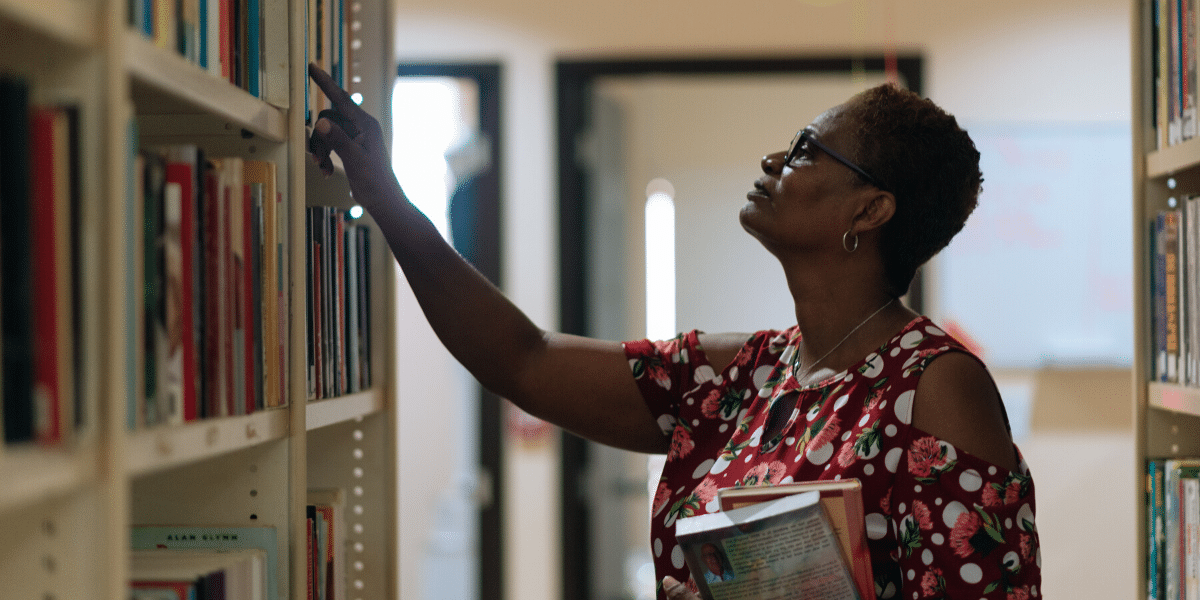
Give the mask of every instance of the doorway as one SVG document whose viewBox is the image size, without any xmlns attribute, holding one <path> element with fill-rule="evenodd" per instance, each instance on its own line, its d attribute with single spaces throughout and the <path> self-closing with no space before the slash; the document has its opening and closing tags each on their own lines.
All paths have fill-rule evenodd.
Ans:
<svg viewBox="0 0 1200 600">
<path fill-rule="evenodd" d="M 426 101 L 425 108 L 411 111 L 393 110 L 394 133 L 402 136 L 396 114 L 420 115 L 419 127 L 431 129 L 425 136 L 434 150 L 421 156 L 393 156 L 397 174 L 413 202 L 431 218 L 460 254 L 495 285 L 501 286 L 501 175 L 503 171 L 500 117 L 501 67 L 497 64 L 400 64 L 394 101 Z M 455 407 L 446 409 L 447 431 L 453 431 L 455 443 L 445 447 L 461 455 L 446 458 L 454 470 L 440 500 L 426 555 L 424 597 L 431 599 L 502 599 L 504 587 L 501 529 L 503 469 L 500 399 L 478 385 L 464 370 L 457 385 L 446 388 L 460 390 Z M 393 145 L 396 149 L 412 149 L 421 146 L 411 137 Z M 411 165 L 414 183 L 404 182 Z"/>
<path fill-rule="evenodd" d="M 740 265 L 763 263 L 768 270 L 775 264 L 752 253 L 765 251 L 742 233 L 735 217 L 763 154 L 784 148 L 791 135 L 820 111 L 846 99 L 853 92 L 890 78 L 919 93 L 922 85 L 922 60 L 915 56 L 704 60 L 563 61 L 556 68 L 560 259 L 560 326 L 564 332 L 621 340 L 646 336 L 648 305 L 642 272 L 645 220 L 641 206 L 667 189 L 674 198 L 676 277 L 674 331 L 701 328 L 711 331 L 744 331 L 791 324 L 770 319 L 791 318 L 786 289 L 780 291 L 782 305 L 753 314 L 706 290 L 744 286 L 730 278 Z M 586 600 L 639 600 L 652 596 L 655 582 L 650 557 L 648 518 L 651 480 L 657 481 L 659 467 L 642 455 L 616 451 L 565 433 L 562 438 L 562 597 Z M 921 306 L 921 284 L 916 281 L 906 301 L 917 310 Z M 760 278 L 783 283 L 779 272 Z"/>
</svg>

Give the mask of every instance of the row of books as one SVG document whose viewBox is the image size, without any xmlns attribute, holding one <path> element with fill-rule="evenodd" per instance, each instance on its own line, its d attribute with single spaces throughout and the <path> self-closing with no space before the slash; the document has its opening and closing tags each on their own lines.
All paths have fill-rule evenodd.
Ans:
<svg viewBox="0 0 1200 600">
<path fill-rule="evenodd" d="M 1146 487 L 1148 545 L 1147 550 L 1147 597 L 1151 600 L 1189 600 L 1200 597 L 1200 458 L 1181 458 L 1177 459 L 1153 459 L 1148 461 Z"/>
<path fill-rule="evenodd" d="M 308 207 L 306 215 L 306 264 L 308 397 L 315 400 L 363 391 L 371 385 L 371 313 L 369 309 L 371 288 L 370 267 L 370 238 L 368 229 L 355 221 L 346 210 L 330 207 Z"/>
<path fill-rule="evenodd" d="M 135 525 L 131 529 L 130 597 L 137 600 L 284 600 L 287 588 L 280 582 L 289 572 L 285 555 L 280 555 L 276 528 L 272 526 L 156 525 Z M 344 491 L 339 488 L 309 490 L 306 523 L 307 590 L 309 600 L 341 600 L 346 597 L 345 558 L 345 508 Z"/>
<path fill-rule="evenodd" d="M 288 18 L 289 2 L 285 0 L 129 0 L 127 20 L 130 26 L 152 40 L 159 47 L 175 52 L 201 68 L 274 105 L 285 108 L 289 106 L 288 61 Z M 346 0 L 308 0 L 306 14 L 307 35 L 306 60 L 317 63 L 345 88 L 349 82 L 347 70 L 354 47 L 350 42 L 353 20 L 346 18 Z M 314 102 L 315 112 L 326 106 L 314 86 L 307 101 Z"/>
<path fill-rule="evenodd" d="M 83 420 L 81 316 L 82 265 L 80 223 L 79 146 L 80 118 L 76 107 L 35 105 L 30 100 L 30 84 L 25 78 L 0 74 L 0 179 L 0 193 L 5 211 L 0 221 L 0 280 L 3 291 L 0 307 L 3 354 L 0 393 L 5 444 L 33 442 L 49 445 L 61 444 Z"/>
<path fill-rule="evenodd" d="M 194 144 L 141 149 L 135 157 L 137 194 L 141 196 L 143 312 L 140 331 L 141 393 L 130 398 L 128 427 L 134 429 L 168 423 L 177 424 L 205 418 L 246 414 L 288 404 L 286 355 L 288 342 L 286 280 L 287 225 L 274 162 L 233 157 L 210 157 Z"/>
<path fill-rule="evenodd" d="M 1197 90 L 1198 14 L 1196 0 L 1150 0 L 1152 15 L 1152 67 L 1155 89 L 1153 94 L 1155 119 L 1156 145 L 1161 149 L 1191 139 L 1197 135 Z"/>
<path fill-rule="evenodd" d="M 1200 386 L 1200 267 L 1200 196 L 1185 196 L 1175 208 L 1159 211 L 1154 219 L 1150 234 L 1153 264 L 1151 268 L 1153 303 L 1152 326 L 1155 348 L 1151 373 L 1155 380 L 1192 386 Z"/>
</svg>

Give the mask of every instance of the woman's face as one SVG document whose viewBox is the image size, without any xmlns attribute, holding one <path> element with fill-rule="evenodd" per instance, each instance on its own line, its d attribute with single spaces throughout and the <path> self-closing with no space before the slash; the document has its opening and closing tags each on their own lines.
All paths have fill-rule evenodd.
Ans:
<svg viewBox="0 0 1200 600">
<path fill-rule="evenodd" d="M 848 167 L 810 143 L 799 147 L 793 159 L 785 164 L 786 146 L 761 159 L 762 174 L 755 182 L 739 215 L 743 228 L 774 253 L 840 244 L 841 236 L 850 225 L 854 207 L 847 200 L 849 192 L 862 187 L 856 176 Z M 842 116 L 845 104 L 831 109 L 816 118 L 808 128 L 821 144 L 845 156 L 853 156 L 854 142 L 849 137 L 848 119 Z"/>
</svg>

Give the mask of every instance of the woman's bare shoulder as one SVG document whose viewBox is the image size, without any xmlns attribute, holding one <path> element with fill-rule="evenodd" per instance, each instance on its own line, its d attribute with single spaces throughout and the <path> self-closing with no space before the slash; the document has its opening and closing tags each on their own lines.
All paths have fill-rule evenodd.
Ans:
<svg viewBox="0 0 1200 600">
<path fill-rule="evenodd" d="M 1018 464 L 1000 395 L 990 374 L 977 358 L 962 352 L 948 352 L 935 357 L 925 369 L 919 382 L 913 411 L 913 426 L 977 457 L 1009 470 L 1015 470 Z"/>
</svg>

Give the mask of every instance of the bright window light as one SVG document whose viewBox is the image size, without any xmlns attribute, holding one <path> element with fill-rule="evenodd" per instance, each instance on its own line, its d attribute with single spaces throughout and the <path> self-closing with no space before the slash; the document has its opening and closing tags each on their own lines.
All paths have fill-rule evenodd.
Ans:
<svg viewBox="0 0 1200 600">
<path fill-rule="evenodd" d="M 398 78 L 393 93 L 393 169 L 408 198 L 431 220 L 443 236 L 449 239 L 447 211 L 448 200 L 453 189 L 453 177 L 449 170 L 445 157 L 447 151 L 467 133 L 461 116 L 462 99 L 455 81 L 449 78 Z"/>
<path fill-rule="evenodd" d="M 646 190 L 647 198 L 645 207 L 646 289 L 646 330 L 648 339 L 666 339 L 676 335 L 675 234 L 674 187 L 665 179 L 655 179 L 649 183 Z"/>
</svg>

